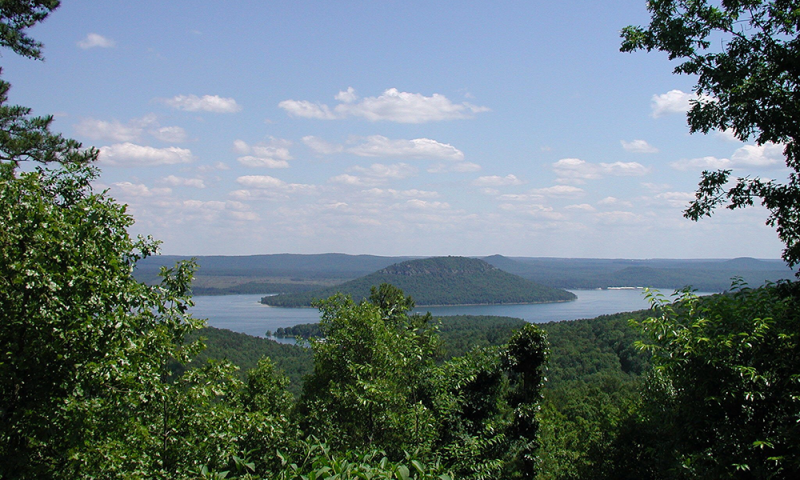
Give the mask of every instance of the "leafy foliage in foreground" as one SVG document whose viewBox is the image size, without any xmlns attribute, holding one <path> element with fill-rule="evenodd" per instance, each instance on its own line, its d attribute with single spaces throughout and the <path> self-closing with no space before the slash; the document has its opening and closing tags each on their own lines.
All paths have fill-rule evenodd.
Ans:
<svg viewBox="0 0 800 480">
<path fill-rule="evenodd" d="M 797 421 L 800 408 L 800 283 L 782 283 L 754 289 L 738 286 L 731 294 L 700 298 L 684 291 L 673 304 L 656 295 L 652 300 L 657 315 L 640 323 L 649 340 L 642 345 L 652 353 L 655 367 L 645 392 L 640 422 L 659 439 L 659 447 L 652 450 L 652 461 L 686 477 L 721 478 L 746 474 L 755 478 L 796 478 L 800 473 L 800 426 Z"/>
</svg>

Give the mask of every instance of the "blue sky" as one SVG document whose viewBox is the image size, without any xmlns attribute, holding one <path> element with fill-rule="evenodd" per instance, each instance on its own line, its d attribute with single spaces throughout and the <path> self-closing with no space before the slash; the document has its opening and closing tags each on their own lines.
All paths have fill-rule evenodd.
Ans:
<svg viewBox="0 0 800 480">
<path fill-rule="evenodd" d="M 2 54 L 3 77 L 12 83 L 11 101 L 57 117 L 54 129 L 100 149 L 101 178 L 97 186 L 128 205 L 137 222 L 131 231 L 162 239 L 164 253 L 206 255 L 343 252 L 385 255 L 488 255 L 629 258 L 779 257 L 781 247 L 761 208 L 719 213 L 696 224 L 681 217 L 704 168 L 732 168 L 735 174 L 785 179 L 780 146 L 744 144 L 724 132 L 689 136 L 684 115 L 695 79 L 671 74 L 674 65 L 661 53 L 619 53 L 621 27 L 648 22 L 644 1 L 480 2 L 327 2 L 67 1 L 30 34 L 45 43 L 45 63 Z"/>
</svg>

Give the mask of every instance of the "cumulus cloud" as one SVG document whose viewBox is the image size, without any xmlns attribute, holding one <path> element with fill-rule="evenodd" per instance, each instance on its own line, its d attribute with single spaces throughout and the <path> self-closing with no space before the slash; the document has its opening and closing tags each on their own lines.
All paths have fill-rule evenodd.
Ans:
<svg viewBox="0 0 800 480">
<path fill-rule="evenodd" d="M 696 95 L 692 93 L 687 93 L 676 89 L 660 95 L 654 95 L 651 100 L 652 117 L 657 118 L 667 115 L 685 113 L 690 109 L 690 101 L 698 99 Z"/>
<path fill-rule="evenodd" d="M 504 177 L 498 176 L 483 176 L 478 178 L 472 182 L 472 185 L 482 187 L 494 187 L 518 185 L 525 183 L 513 174 L 509 174 Z"/>
<path fill-rule="evenodd" d="M 272 138 L 270 144 L 262 144 L 250 145 L 243 141 L 238 139 L 234 141 L 234 151 L 247 155 L 237 158 L 237 161 L 243 165 L 250 167 L 284 168 L 290 167 L 288 161 L 293 158 L 290 153 L 288 147 L 292 143 L 286 140 Z"/>
<path fill-rule="evenodd" d="M 572 204 L 574 205 L 569 205 L 563 208 L 567 209 L 579 211 L 593 212 L 597 210 L 592 206 L 588 204 Z"/>
<path fill-rule="evenodd" d="M 427 171 L 430 173 L 444 173 L 448 172 L 467 173 L 480 171 L 483 168 L 479 165 L 471 162 L 461 161 L 456 162 L 446 163 L 437 163 L 430 166 Z"/>
<path fill-rule="evenodd" d="M 691 201 L 695 200 L 695 193 L 691 192 L 665 192 L 657 195 L 655 197 L 658 201 L 664 202 L 672 208 L 685 208 Z"/>
<path fill-rule="evenodd" d="M 736 136 L 736 132 L 733 128 L 729 128 L 722 131 L 717 131 L 716 134 L 717 137 L 730 142 L 741 142 L 741 140 Z"/>
<path fill-rule="evenodd" d="M 114 40 L 108 38 L 103 36 L 96 33 L 90 33 L 83 39 L 76 43 L 81 49 L 102 48 L 113 48 L 115 44 Z"/>
<path fill-rule="evenodd" d="M 642 217 L 631 212 L 625 211 L 612 211 L 608 212 L 601 212 L 596 214 L 596 218 L 603 224 L 616 225 L 634 225 L 639 223 L 642 221 Z"/>
<path fill-rule="evenodd" d="M 411 199 L 406 202 L 407 206 L 413 209 L 422 210 L 435 210 L 450 209 L 450 206 L 447 202 L 429 201 L 418 199 Z"/>
<path fill-rule="evenodd" d="M 394 157 L 427 158 L 443 159 L 457 161 L 464 160 L 464 153 L 449 144 L 441 143 L 431 139 L 423 138 L 408 140 L 401 139 L 395 140 L 379 135 L 367 137 L 366 142 L 348 149 L 349 152 L 359 156 L 372 157 Z"/>
<path fill-rule="evenodd" d="M 167 188 L 150 188 L 143 184 L 135 184 L 131 182 L 118 182 L 113 184 L 112 193 L 118 192 L 127 197 L 145 197 L 169 195 L 171 193 L 171 189 Z"/>
<path fill-rule="evenodd" d="M 775 168 L 784 165 L 785 159 L 783 155 L 784 145 L 769 143 L 760 146 L 756 145 L 745 145 L 734 152 L 730 159 L 711 156 L 702 157 L 690 159 L 684 159 L 671 163 L 672 168 L 684 171 L 689 170 L 712 169 L 727 169 L 748 167 L 753 168 Z"/>
<path fill-rule="evenodd" d="M 341 153 L 344 149 L 343 145 L 335 144 L 327 142 L 324 140 L 314 136 L 309 135 L 302 138 L 303 143 L 309 148 L 316 153 L 324 155 L 329 155 L 339 153 Z"/>
<path fill-rule="evenodd" d="M 597 202 L 598 205 L 607 206 L 619 206 L 632 207 L 631 202 L 624 200 L 619 199 L 615 197 L 609 196 Z"/>
<path fill-rule="evenodd" d="M 382 184 L 392 180 L 401 180 L 412 176 L 417 173 L 417 169 L 405 163 L 401 163 L 390 165 L 375 163 L 368 167 L 355 166 L 350 170 L 360 173 L 360 176 L 347 174 L 343 174 L 330 178 L 328 182 L 345 185 L 356 186 L 372 186 Z"/>
<path fill-rule="evenodd" d="M 332 112 L 328 106 L 303 100 L 299 101 L 293 100 L 286 100 L 279 103 L 278 106 L 286 111 L 290 115 L 296 117 L 308 118 L 326 120 L 331 120 L 341 118 Z"/>
<path fill-rule="evenodd" d="M 230 170 L 230 166 L 223 162 L 217 162 L 212 165 L 203 165 L 196 168 L 201 172 L 212 171 L 219 171 Z"/>
<path fill-rule="evenodd" d="M 630 142 L 624 141 L 626 140 L 621 140 L 621 143 L 624 150 L 634 153 L 657 153 L 658 149 L 648 143 L 647 141 L 638 139 Z"/>
<path fill-rule="evenodd" d="M 539 204 L 525 204 L 521 205 L 517 204 L 502 204 L 498 206 L 502 210 L 510 212 L 520 213 L 538 218 L 544 218 L 550 220 L 559 220 L 563 218 L 562 214 L 554 211 L 552 207 Z"/>
<path fill-rule="evenodd" d="M 174 175 L 170 175 L 159 180 L 159 182 L 165 184 L 173 186 L 185 186 L 203 189 L 207 187 L 206 186 L 203 180 L 199 178 L 193 178 L 179 177 Z"/>
<path fill-rule="evenodd" d="M 154 137 L 161 141 L 169 143 L 182 143 L 186 141 L 188 137 L 187 133 L 183 128 L 176 126 L 170 126 L 166 127 L 160 127 L 149 131 Z"/>
<path fill-rule="evenodd" d="M 553 169 L 556 173 L 558 177 L 558 182 L 565 183 L 585 183 L 586 180 L 598 179 L 604 176 L 638 176 L 645 175 L 649 170 L 644 166 L 637 162 L 620 162 L 593 164 L 577 158 L 566 158 L 558 161 L 553 164 Z"/>
<path fill-rule="evenodd" d="M 289 164 L 286 160 L 277 160 L 273 158 L 264 157 L 247 156 L 237 157 L 237 161 L 243 165 L 249 167 L 279 168 L 288 168 Z"/>
<path fill-rule="evenodd" d="M 531 193 L 551 197 L 573 197 L 581 195 L 585 192 L 583 189 L 577 187 L 566 185 L 557 185 L 552 187 L 540 188 L 531 190 Z"/>
<path fill-rule="evenodd" d="M 399 198 L 436 198 L 440 196 L 438 192 L 413 189 L 401 191 L 390 189 L 372 188 L 363 192 L 369 195 L 380 197 L 386 197 L 398 199 Z"/>
<path fill-rule="evenodd" d="M 109 146 L 104 146 L 99 149 L 99 161 L 105 164 L 116 166 L 150 166 L 167 165 L 189 163 L 194 159 L 190 150 L 175 147 L 159 148 L 134 144 L 129 142 L 120 144 L 116 144 Z"/>
<path fill-rule="evenodd" d="M 258 190 L 270 191 L 284 194 L 295 193 L 303 193 L 308 194 L 316 192 L 317 188 L 312 185 L 288 183 L 277 178 L 265 175 L 249 175 L 238 177 L 236 181 L 245 187 Z M 240 192 L 233 192 L 234 196 L 241 199 L 247 199 L 260 196 L 256 193 L 250 192 L 245 193 Z"/>
<path fill-rule="evenodd" d="M 342 174 L 332 177 L 328 181 L 331 183 L 354 186 L 367 186 L 368 182 L 360 177 L 354 175 L 346 174 Z"/>
<path fill-rule="evenodd" d="M 194 95 L 178 95 L 170 99 L 164 99 L 163 102 L 172 107 L 181 110 L 193 112 L 203 111 L 217 113 L 235 113 L 242 109 L 233 98 L 226 98 L 215 95 L 205 95 L 201 97 Z"/>
<path fill-rule="evenodd" d="M 352 87 L 334 96 L 340 103 L 333 108 L 323 104 L 302 100 L 287 100 L 280 102 L 278 106 L 283 109 L 290 115 L 297 117 L 332 120 L 350 117 L 358 117 L 373 121 L 389 121 L 401 123 L 424 123 L 428 122 L 471 118 L 478 113 L 488 111 L 488 108 L 473 105 L 467 102 L 454 103 L 443 95 L 435 94 L 428 96 L 418 93 L 400 92 L 397 88 L 386 89 L 381 96 L 360 98 Z"/>
<path fill-rule="evenodd" d="M 156 116 L 151 114 L 140 118 L 135 118 L 124 124 L 116 120 L 110 121 L 99 120 L 92 118 L 86 118 L 73 126 L 77 134 L 96 140 L 108 140 L 118 142 L 132 142 L 140 139 L 146 131 L 159 140 L 170 143 L 180 143 L 186 141 L 187 135 L 183 129 L 177 126 L 159 127 Z"/>
<path fill-rule="evenodd" d="M 376 163 L 366 167 L 357 166 L 352 168 L 354 171 L 361 172 L 368 176 L 376 178 L 395 179 L 402 179 L 407 178 L 416 174 L 417 169 L 407 164 L 403 163 L 388 165 Z"/>
<path fill-rule="evenodd" d="M 91 118 L 87 118 L 73 126 L 77 134 L 96 140 L 108 140 L 120 142 L 128 142 L 136 140 L 141 136 L 143 129 L 140 125 L 123 124 L 116 120 L 109 122 Z"/>
</svg>

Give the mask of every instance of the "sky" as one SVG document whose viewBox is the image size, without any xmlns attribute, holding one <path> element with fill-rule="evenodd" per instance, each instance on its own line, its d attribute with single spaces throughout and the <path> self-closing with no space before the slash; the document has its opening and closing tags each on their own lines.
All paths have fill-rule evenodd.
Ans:
<svg viewBox="0 0 800 480">
<path fill-rule="evenodd" d="M 130 232 L 160 238 L 163 254 L 230 255 L 330 252 L 383 255 L 486 255 L 612 258 L 778 258 L 782 248 L 763 208 L 719 212 L 697 223 L 682 217 L 704 169 L 729 168 L 738 176 L 786 179 L 781 146 L 742 143 L 725 132 L 689 135 L 685 117 L 695 79 L 672 74 L 675 64 L 660 52 L 619 53 L 621 28 L 648 23 L 644 0 L 534 2 L 408 1 L 267 2 L 263 1 L 67 1 L 29 34 L 44 44 L 45 62 L 19 58 L 9 51 L 1 52 L 2 77 L 11 83 L 10 102 L 31 107 L 36 115 L 54 114 L 54 130 L 99 149 L 100 178 L 94 187 L 127 204 L 136 221 Z"/>
</svg>

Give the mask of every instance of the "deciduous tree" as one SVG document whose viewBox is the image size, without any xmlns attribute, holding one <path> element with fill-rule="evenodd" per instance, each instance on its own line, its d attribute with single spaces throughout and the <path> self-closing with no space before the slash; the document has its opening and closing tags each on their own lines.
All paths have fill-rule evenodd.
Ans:
<svg viewBox="0 0 800 480">
<path fill-rule="evenodd" d="M 696 76 L 695 98 L 688 113 L 689 131 L 707 133 L 713 130 L 729 130 L 742 141 L 753 139 L 758 145 L 774 144 L 783 146 L 786 165 L 792 170 L 786 183 L 768 179 L 742 177 L 729 186 L 731 170 L 704 171 L 694 201 L 684 214 L 695 220 L 711 214 L 719 204 L 734 209 L 750 206 L 759 200 L 769 211 L 768 224 L 775 227 L 784 246 L 783 257 L 791 267 L 800 263 L 800 114 L 800 4 L 795 0 L 724 0 L 720 2 L 705 0 L 652 0 L 646 3 L 652 20 L 647 27 L 628 26 L 623 31 L 622 51 L 655 50 L 666 52 L 671 60 L 679 61 L 673 72 Z"/>
</svg>

